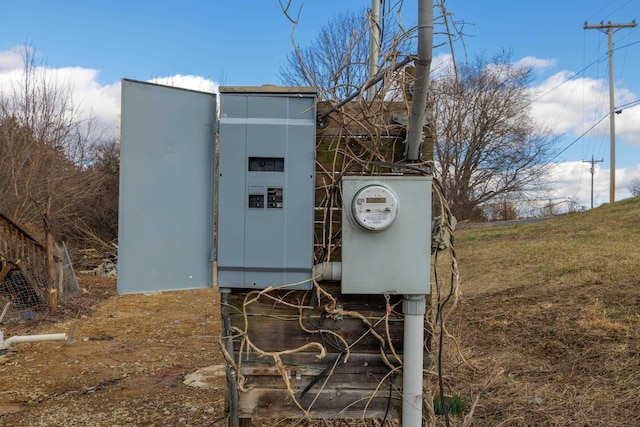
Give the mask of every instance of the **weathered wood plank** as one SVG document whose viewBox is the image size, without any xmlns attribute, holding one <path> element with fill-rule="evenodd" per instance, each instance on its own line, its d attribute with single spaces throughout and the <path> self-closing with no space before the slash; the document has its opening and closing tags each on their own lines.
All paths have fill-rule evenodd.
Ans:
<svg viewBox="0 0 640 427">
<path fill-rule="evenodd" d="M 389 347 L 391 343 L 395 348 L 402 349 L 403 319 L 393 311 L 385 322 L 386 309 L 384 296 L 366 297 L 358 295 L 341 295 L 335 290 L 331 293 L 337 298 L 337 308 L 344 314 L 328 313 L 324 307 L 328 300 L 322 302 L 322 306 L 318 307 L 297 309 L 286 304 L 295 304 L 304 307 L 310 307 L 311 292 L 297 291 L 278 291 L 274 293 L 280 300 L 263 297 L 249 305 L 243 305 L 247 294 L 243 293 L 232 294 L 229 298 L 231 323 L 236 328 L 247 332 L 247 337 L 256 346 L 265 351 L 279 351 L 295 349 L 311 342 L 322 342 L 327 340 L 337 346 L 344 346 L 345 341 L 348 345 L 357 342 L 352 351 L 363 353 L 380 353 L 380 347 Z M 390 304 L 397 304 L 400 300 L 400 296 L 390 296 Z M 354 317 L 348 313 L 359 313 L 363 318 Z M 235 349 L 239 349 L 240 340 L 235 340 Z M 338 289 L 335 285 L 328 285 L 332 289 Z M 257 294 L 248 294 L 249 299 Z M 246 323 L 243 313 L 246 309 Z"/>
<path fill-rule="evenodd" d="M 312 418 L 379 418 L 398 419 L 401 412 L 400 404 L 402 395 L 396 390 L 389 391 L 389 386 L 378 391 L 346 389 L 324 389 L 320 393 L 310 392 L 298 401 L 306 410 L 313 403 L 308 412 Z M 305 416 L 304 412 L 293 403 L 287 391 L 282 389 L 265 389 L 255 388 L 240 394 L 240 400 L 239 413 L 241 418 L 300 418 Z"/>
<path fill-rule="evenodd" d="M 398 383 L 397 369 L 393 370 L 383 362 L 379 355 L 352 354 L 346 362 L 338 363 L 343 359 L 338 354 L 332 354 L 320 360 L 308 360 L 308 363 L 297 363 L 287 362 L 284 366 L 285 372 L 281 372 L 273 363 L 264 363 L 266 361 L 246 360 L 242 363 L 240 371 L 245 378 L 245 388 L 286 388 L 283 377 L 284 373 L 290 382 L 290 386 L 297 394 L 301 394 L 308 386 L 310 390 L 318 390 L 323 387 L 333 389 L 338 388 L 372 390 L 379 388 L 381 383 Z"/>
</svg>

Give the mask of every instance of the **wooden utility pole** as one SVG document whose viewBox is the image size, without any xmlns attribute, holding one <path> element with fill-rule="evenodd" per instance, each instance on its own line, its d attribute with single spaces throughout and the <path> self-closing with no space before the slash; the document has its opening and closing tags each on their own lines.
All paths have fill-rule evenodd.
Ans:
<svg viewBox="0 0 640 427">
<path fill-rule="evenodd" d="M 609 69 L 609 93 L 610 109 L 609 113 L 610 123 L 610 203 L 613 204 L 615 200 L 615 127 L 614 81 L 613 62 L 613 45 L 612 36 L 615 31 L 624 28 L 632 28 L 638 26 L 635 20 L 630 23 L 620 24 L 615 24 L 610 21 L 606 24 L 602 22 L 600 24 L 588 25 L 585 21 L 584 30 L 592 29 L 596 29 L 600 30 L 608 35 L 608 47 Z"/>
<path fill-rule="evenodd" d="M 57 312 L 58 292 L 56 288 L 55 279 L 54 241 L 51 227 L 51 197 L 48 197 L 46 208 L 43 214 L 44 229 L 46 240 L 46 271 L 49 284 L 49 302 L 51 313 L 55 314 Z"/>
<path fill-rule="evenodd" d="M 594 179 L 595 167 L 595 163 L 599 162 L 603 162 L 603 159 L 597 160 L 595 160 L 593 155 L 592 154 L 592 158 L 589 162 L 589 160 L 583 160 L 582 162 L 592 163 L 591 164 L 590 170 L 591 174 L 591 209 L 593 209 L 594 205 Z"/>
</svg>

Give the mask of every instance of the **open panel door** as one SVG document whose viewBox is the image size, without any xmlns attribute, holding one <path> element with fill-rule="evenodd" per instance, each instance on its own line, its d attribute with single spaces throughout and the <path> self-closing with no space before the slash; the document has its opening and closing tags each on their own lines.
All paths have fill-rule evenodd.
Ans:
<svg viewBox="0 0 640 427">
<path fill-rule="evenodd" d="M 122 83 L 121 141 L 118 271 L 118 293 L 132 293 L 198 288 L 210 286 L 212 282 L 211 256 L 213 244 L 213 193 L 216 109 L 216 98 L 214 94 L 182 89 L 124 79 Z"/>
</svg>

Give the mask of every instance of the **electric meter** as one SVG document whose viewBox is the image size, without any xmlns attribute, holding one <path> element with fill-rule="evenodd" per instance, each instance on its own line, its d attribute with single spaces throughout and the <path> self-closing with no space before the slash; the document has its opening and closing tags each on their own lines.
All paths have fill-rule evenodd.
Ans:
<svg viewBox="0 0 640 427">
<path fill-rule="evenodd" d="M 396 219 L 398 207 L 398 201 L 396 195 L 388 188 L 382 185 L 367 185 L 357 191 L 352 200 L 351 208 L 352 214 L 358 225 L 366 230 L 375 231 L 381 231 L 390 227 Z"/>
</svg>

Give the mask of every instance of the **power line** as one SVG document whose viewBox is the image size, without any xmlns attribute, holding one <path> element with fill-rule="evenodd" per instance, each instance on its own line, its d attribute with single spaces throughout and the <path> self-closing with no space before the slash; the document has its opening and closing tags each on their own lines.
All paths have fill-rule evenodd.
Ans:
<svg viewBox="0 0 640 427">
<path fill-rule="evenodd" d="M 609 54 L 604 54 L 603 56 L 593 61 L 574 74 L 570 77 L 565 80 L 561 83 L 555 86 L 544 93 L 533 99 L 532 102 L 536 102 L 547 95 L 570 81 L 575 79 L 585 72 L 594 65 L 602 62 L 606 60 Z M 613 49 L 614 52 L 621 49 L 632 46 L 636 44 L 640 44 L 640 41 L 636 41 L 622 46 L 617 47 Z"/>
<path fill-rule="evenodd" d="M 551 160 L 552 161 L 559 157 L 560 155 L 566 151 L 577 142 L 593 129 L 600 123 L 610 115 L 608 114 L 604 116 L 579 136 L 566 147 L 555 155 Z"/>
<path fill-rule="evenodd" d="M 616 112 L 620 111 L 623 108 L 629 107 L 638 104 L 640 104 L 640 99 L 636 99 L 638 100 L 631 101 L 620 105 L 615 108 Z"/>
<path fill-rule="evenodd" d="M 536 102 L 542 98 L 570 81 L 575 79 L 589 68 L 594 65 L 605 60 L 606 56 L 597 59 L 592 62 L 579 71 L 574 74 L 570 77 L 565 80 L 561 83 L 535 98 L 532 102 Z"/>
<path fill-rule="evenodd" d="M 614 3 L 615 3 L 616 0 L 612 0 L 605 6 L 604 6 L 587 19 L 587 21 L 592 19 L 595 16 L 599 14 Z"/>
</svg>

